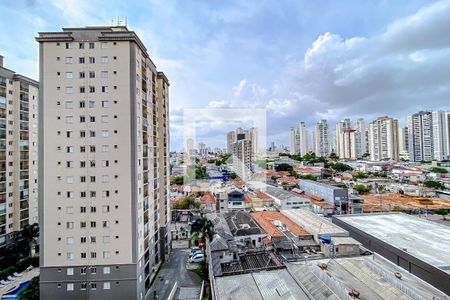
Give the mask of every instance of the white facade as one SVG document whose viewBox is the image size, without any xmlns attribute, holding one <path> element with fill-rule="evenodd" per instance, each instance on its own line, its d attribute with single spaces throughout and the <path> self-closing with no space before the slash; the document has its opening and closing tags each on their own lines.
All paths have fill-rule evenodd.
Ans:
<svg viewBox="0 0 450 300">
<path fill-rule="evenodd" d="M 429 161 L 433 160 L 434 156 L 434 149 L 433 126 L 433 117 L 431 111 L 422 111 L 408 117 L 408 131 L 409 147 L 410 161 Z"/>
<path fill-rule="evenodd" d="M 432 111 L 433 133 L 433 141 L 434 159 L 439 161 L 450 159 L 450 111 Z"/>
<path fill-rule="evenodd" d="M 322 120 L 316 124 L 314 130 L 313 138 L 314 150 L 316 156 L 321 157 L 325 157 L 329 155 L 330 153 L 330 137 L 329 128 L 327 120 Z"/>
<path fill-rule="evenodd" d="M 398 121 L 392 118 L 385 116 L 378 118 L 369 124 L 368 133 L 369 145 L 369 149 L 370 157 L 372 161 L 392 160 L 399 160 L 398 151 Z"/>
</svg>

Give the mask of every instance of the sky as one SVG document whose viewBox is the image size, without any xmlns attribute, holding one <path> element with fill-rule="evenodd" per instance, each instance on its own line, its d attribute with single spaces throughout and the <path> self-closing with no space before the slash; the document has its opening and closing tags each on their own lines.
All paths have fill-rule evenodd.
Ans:
<svg viewBox="0 0 450 300">
<path fill-rule="evenodd" d="M 335 0 L 312 1 L 308 0 L 232 0 L 228 1 L 210 0 L 199 1 L 173 0 L 123 1 L 73 0 L 0 0 L 0 29 L 0 54 L 5 56 L 5 66 L 31 78 L 38 79 L 38 46 L 34 38 L 41 31 L 57 31 L 64 27 L 95 25 L 110 25 L 112 20 L 127 18 L 128 28 L 137 32 L 147 48 L 159 71 L 163 71 L 171 81 L 170 94 L 171 146 L 174 151 L 181 148 L 183 136 L 183 110 L 191 109 L 204 109 L 207 114 L 209 109 L 254 109 L 259 113 L 265 109 L 267 124 L 267 142 L 289 145 L 289 128 L 304 120 L 309 128 L 321 119 L 327 119 L 331 126 L 343 118 L 365 118 L 366 124 L 382 114 L 397 118 L 405 126 L 407 115 L 423 109 L 450 109 L 450 1 L 406 0 L 385 1 Z M 237 126 L 236 120 L 219 120 L 208 124 L 200 123 L 196 131 L 197 139 L 212 147 L 224 147 L 226 143 L 226 132 Z"/>
</svg>

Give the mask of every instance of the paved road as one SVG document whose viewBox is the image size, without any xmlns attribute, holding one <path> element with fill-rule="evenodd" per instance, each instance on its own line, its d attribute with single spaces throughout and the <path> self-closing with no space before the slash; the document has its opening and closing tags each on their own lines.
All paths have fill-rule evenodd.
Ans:
<svg viewBox="0 0 450 300">
<path fill-rule="evenodd" d="M 179 294 L 181 289 L 183 292 L 188 291 L 184 288 L 195 288 L 200 289 L 202 281 L 196 274 L 190 271 L 186 270 L 186 263 L 190 249 L 174 249 L 168 261 L 160 270 L 151 287 L 148 300 L 154 299 L 154 291 L 156 290 L 158 300 L 166 300 L 175 283 L 178 282 L 178 286 L 179 288 L 177 294 Z"/>
</svg>

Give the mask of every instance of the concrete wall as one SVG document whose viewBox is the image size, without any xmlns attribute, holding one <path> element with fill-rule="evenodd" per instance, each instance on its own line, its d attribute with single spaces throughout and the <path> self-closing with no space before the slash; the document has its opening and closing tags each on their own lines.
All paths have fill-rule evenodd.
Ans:
<svg viewBox="0 0 450 300">
<path fill-rule="evenodd" d="M 332 222 L 349 232 L 350 236 L 362 243 L 364 247 L 383 256 L 387 259 L 434 286 L 447 294 L 450 294 L 450 274 L 423 261 L 414 256 L 391 245 L 378 239 L 371 235 L 335 217 L 332 217 Z"/>
</svg>

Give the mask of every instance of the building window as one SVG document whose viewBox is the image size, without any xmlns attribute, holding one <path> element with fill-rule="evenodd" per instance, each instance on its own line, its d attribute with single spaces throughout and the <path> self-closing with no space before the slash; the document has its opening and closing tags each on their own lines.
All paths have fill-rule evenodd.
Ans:
<svg viewBox="0 0 450 300">
<path fill-rule="evenodd" d="M 79 89 L 80 94 L 81 93 L 85 93 L 85 86 L 80 86 Z"/>
<path fill-rule="evenodd" d="M 103 251 L 103 259 L 108 259 L 112 256 L 111 255 L 109 251 Z"/>
<path fill-rule="evenodd" d="M 67 268 L 66 273 L 69 277 L 70 276 L 74 275 L 74 269 L 72 268 Z"/>
<path fill-rule="evenodd" d="M 81 284 L 81 288 L 79 289 L 83 290 L 86 290 L 87 288 L 87 284 L 88 283 L 84 282 L 82 283 Z"/>
<path fill-rule="evenodd" d="M 85 57 L 79 57 L 79 62 L 80 64 L 84 64 L 85 62 Z M 81 73 L 83 73 L 83 77 L 81 78 L 84 78 L 84 72 Z"/>
<path fill-rule="evenodd" d="M 72 49 L 73 47 L 72 43 L 71 42 L 67 42 L 65 43 L 66 49 Z"/>
<path fill-rule="evenodd" d="M 103 285 L 103 289 L 108 290 L 112 287 L 110 287 L 110 282 L 104 282 Z"/>
<path fill-rule="evenodd" d="M 109 137 L 109 131 L 107 130 L 103 130 L 102 129 L 101 134 L 103 138 Z"/>
<path fill-rule="evenodd" d="M 108 86 L 102 86 L 102 92 L 104 93 L 108 93 Z"/>
<path fill-rule="evenodd" d="M 104 123 L 108 123 L 108 116 L 106 115 L 102 115 L 101 118 L 101 122 Z"/>
<path fill-rule="evenodd" d="M 95 283 L 90 283 L 91 290 L 96 290 L 97 286 L 97 284 Z"/>
<path fill-rule="evenodd" d="M 72 283 L 67 283 L 67 291 L 73 291 L 74 289 L 74 284 Z"/>
<path fill-rule="evenodd" d="M 65 87 L 65 93 L 68 94 L 72 94 L 73 92 L 73 87 L 72 86 L 69 86 Z"/>
<path fill-rule="evenodd" d="M 73 73 L 71 72 L 66 72 L 66 79 L 72 79 L 73 77 Z"/>
<path fill-rule="evenodd" d="M 73 260 L 74 259 L 74 255 L 73 252 L 67 252 L 66 256 L 67 260 Z"/>
<path fill-rule="evenodd" d="M 108 63 L 108 56 L 101 56 L 101 63 L 104 64 Z"/>
<path fill-rule="evenodd" d="M 110 270 L 111 272 L 110 268 L 111 267 L 103 267 L 103 274 L 110 274 Z"/>
<path fill-rule="evenodd" d="M 67 237 L 66 239 L 66 243 L 67 245 L 71 245 L 74 244 L 74 238 L 72 237 Z M 72 272 L 73 274 L 73 269 Z"/>
<path fill-rule="evenodd" d="M 102 49 L 106 49 L 107 47 L 107 42 L 101 42 L 101 47 Z"/>
<path fill-rule="evenodd" d="M 81 275 L 87 274 L 86 273 L 87 268 L 85 267 L 81 267 L 80 272 Z"/>
<path fill-rule="evenodd" d="M 101 71 L 101 78 L 108 78 L 108 71 Z"/>
<path fill-rule="evenodd" d="M 89 63 L 91 64 L 95 64 L 95 57 L 89 57 Z"/>
<path fill-rule="evenodd" d="M 107 244 L 110 243 L 110 236 L 103 236 L 103 243 Z"/>
<path fill-rule="evenodd" d="M 95 93 L 95 87 L 94 86 L 90 86 L 89 88 L 89 92 L 91 93 Z"/>
<path fill-rule="evenodd" d="M 72 109 L 73 107 L 73 101 L 65 101 L 65 108 L 68 109 Z"/>
<path fill-rule="evenodd" d="M 90 273 L 92 274 L 96 274 L 97 269 L 95 268 L 97 267 L 90 267 Z"/>
<path fill-rule="evenodd" d="M 65 123 L 68 124 L 72 124 L 73 122 L 73 116 L 66 116 L 65 119 Z"/>
<path fill-rule="evenodd" d="M 89 78 L 95 78 L 95 71 L 89 71 Z"/>
<path fill-rule="evenodd" d="M 80 42 L 79 45 L 79 49 L 85 49 L 85 45 L 84 42 Z"/>
<path fill-rule="evenodd" d="M 95 43 L 94 42 L 90 42 L 89 44 L 89 48 L 92 49 L 96 48 L 95 47 Z"/>
<path fill-rule="evenodd" d="M 68 64 L 72 64 L 73 62 L 73 58 L 71 57 L 65 57 L 65 63 Z"/>
<path fill-rule="evenodd" d="M 108 101 L 106 100 L 102 100 L 104 101 L 101 101 L 102 108 L 107 108 L 108 106 Z"/>
</svg>

